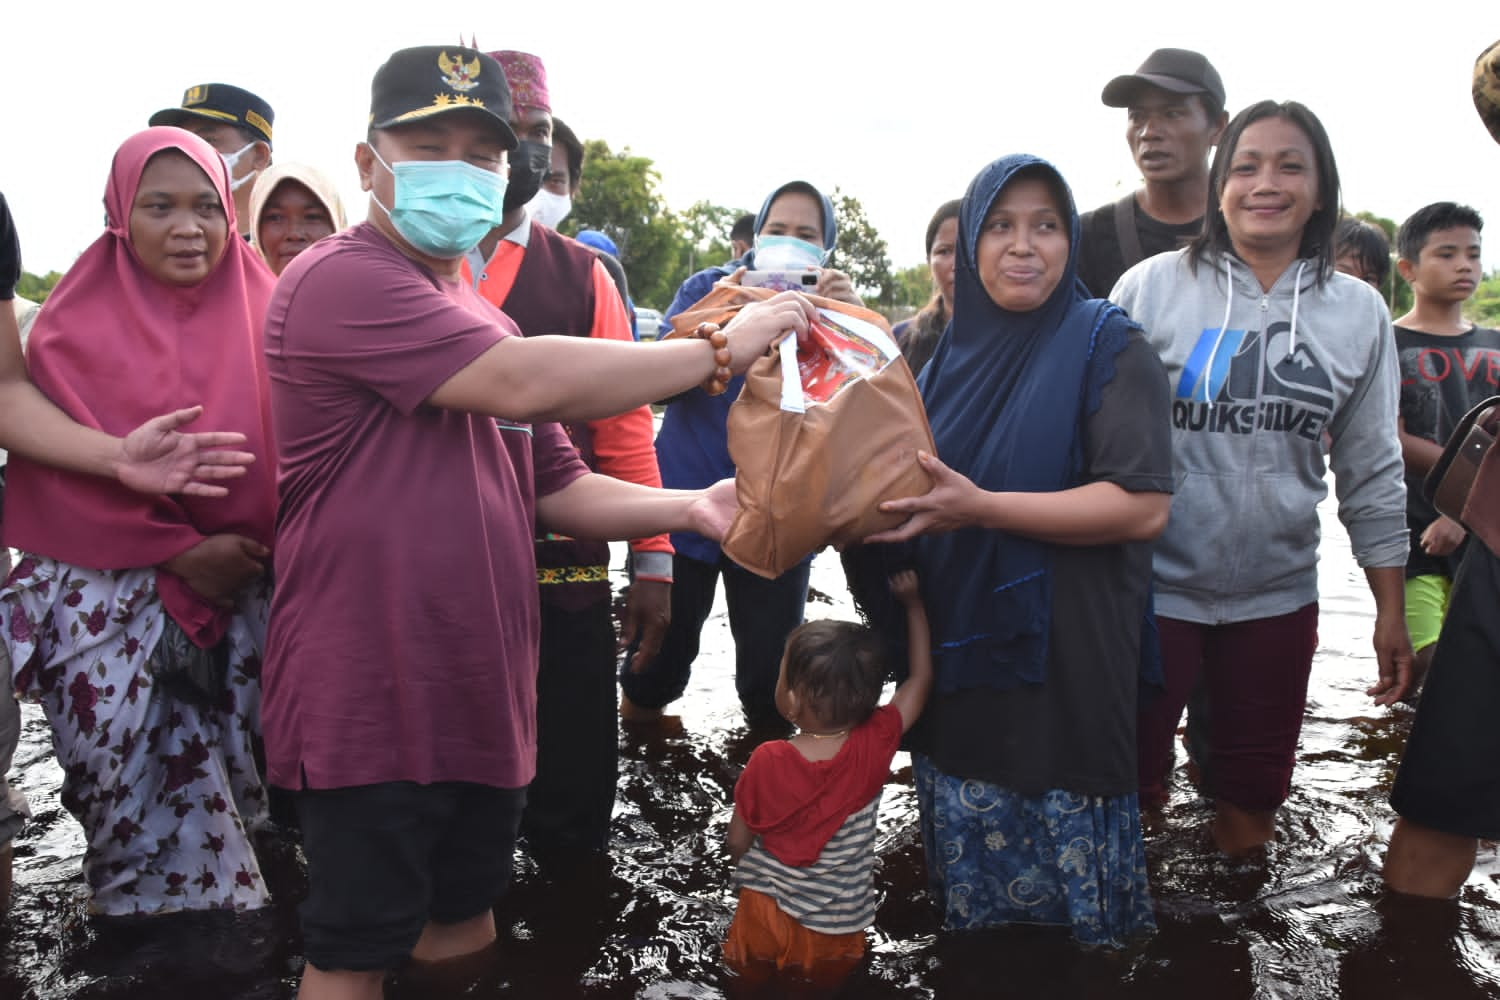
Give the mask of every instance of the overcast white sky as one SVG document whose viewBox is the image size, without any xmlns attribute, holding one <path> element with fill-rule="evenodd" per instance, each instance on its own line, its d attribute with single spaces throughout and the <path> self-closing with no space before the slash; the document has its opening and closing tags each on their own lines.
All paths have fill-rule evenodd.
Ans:
<svg viewBox="0 0 1500 1000">
<path fill-rule="evenodd" d="M 113 149 L 156 110 L 177 104 L 187 86 L 217 80 L 260 92 L 276 109 L 275 159 L 316 164 L 338 179 L 352 220 L 366 214 L 351 160 L 367 119 L 369 79 L 388 53 L 407 45 L 444 44 L 475 34 L 482 49 L 516 48 L 540 54 L 548 66 L 554 111 L 584 136 L 654 159 L 668 206 L 682 210 L 700 198 L 753 210 L 769 190 L 795 177 L 859 197 L 899 266 L 920 262 L 925 221 L 941 201 L 958 196 L 981 166 L 1000 155 L 1027 150 L 1055 161 L 1084 209 L 1114 198 L 1138 180 L 1123 137 L 1124 113 L 1101 105 L 1099 91 L 1112 76 L 1133 71 L 1155 46 L 1193 47 L 1209 56 L 1225 80 L 1231 111 L 1262 98 L 1300 99 L 1321 117 L 1335 144 L 1346 207 L 1399 219 L 1432 200 L 1472 203 L 1492 222 L 1486 268 L 1500 265 L 1500 151 L 1479 123 L 1468 94 L 1473 59 L 1500 31 L 1500 6 L 1492 0 L 1455 0 L 1441 5 L 1301 2 L 972 2 L 715 4 L 699 2 L 400 3 L 378 0 L 358 4 L 256 0 L 213 6 L 145 0 L 130 4 L 25 3 L 9 14 L 0 46 L 0 184 L 17 218 L 28 271 L 63 270 L 101 230 L 103 190 Z M 230 24 L 210 22 L 217 9 Z"/>
</svg>

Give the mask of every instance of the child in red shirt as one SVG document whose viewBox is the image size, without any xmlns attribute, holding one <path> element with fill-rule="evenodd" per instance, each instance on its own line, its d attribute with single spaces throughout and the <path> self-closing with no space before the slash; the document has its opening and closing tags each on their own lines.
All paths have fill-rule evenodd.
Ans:
<svg viewBox="0 0 1500 1000">
<path fill-rule="evenodd" d="M 776 707 L 800 731 L 788 740 L 765 743 L 753 752 L 735 790 L 735 807 L 727 838 L 740 900 L 724 946 L 726 961 L 740 974 L 756 980 L 788 967 L 819 981 L 842 979 L 865 952 L 864 930 L 873 922 L 876 905 L 873 882 L 874 842 L 879 797 L 903 733 L 917 720 L 927 699 L 932 677 L 929 627 L 915 572 L 907 570 L 890 577 L 891 590 L 907 611 L 909 675 L 886 706 L 876 707 L 888 672 L 880 641 L 870 630 L 852 623 L 821 620 L 800 625 L 789 637 L 776 690 Z"/>
</svg>

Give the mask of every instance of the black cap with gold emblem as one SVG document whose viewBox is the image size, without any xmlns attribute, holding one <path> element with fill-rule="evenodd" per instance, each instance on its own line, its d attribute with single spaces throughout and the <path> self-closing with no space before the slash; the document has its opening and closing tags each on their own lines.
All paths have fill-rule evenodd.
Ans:
<svg viewBox="0 0 1500 1000">
<path fill-rule="evenodd" d="M 470 48 L 458 46 L 425 46 L 405 49 L 393 53 L 377 71 L 373 79 L 369 127 L 385 128 L 456 111 L 484 112 L 491 116 L 507 149 L 515 149 L 517 140 L 509 124 L 512 107 L 511 97 L 503 70 L 491 56 Z"/>
<path fill-rule="evenodd" d="M 184 93 L 181 106 L 162 110 L 152 115 L 147 123 L 152 126 L 180 126 L 185 121 L 193 118 L 229 124 L 246 130 L 271 145 L 274 113 L 270 105 L 260 97 L 242 88 L 220 83 L 210 83 L 191 87 Z"/>
</svg>

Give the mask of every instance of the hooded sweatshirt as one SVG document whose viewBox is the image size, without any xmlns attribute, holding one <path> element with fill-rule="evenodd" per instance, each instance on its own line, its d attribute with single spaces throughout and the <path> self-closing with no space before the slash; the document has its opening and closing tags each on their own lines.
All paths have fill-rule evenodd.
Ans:
<svg viewBox="0 0 1500 1000">
<path fill-rule="evenodd" d="M 1361 281 L 1336 273 L 1319 287 L 1315 259 L 1296 260 L 1265 292 L 1247 265 L 1227 252 L 1191 272 L 1187 249 L 1147 259 L 1124 274 L 1110 297 L 1138 321 L 1165 364 L 1171 388 L 1175 487 L 1169 524 L 1156 543 L 1154 562 L 1157 613 L 1206 625 L 1286 614 L 1317 600 L 1316 560 L 1320 532 L 1316 506 L 1327 494 L 1323 433 L 1329 433 L 1339 516 L 1349 532 L 1354 556 L 1362 568 L 1403 567 L 1407 556 L 1403 467 L 1397 429 L 1399 374 L 1390 317 L 1377 292 Z"/>
</svg>

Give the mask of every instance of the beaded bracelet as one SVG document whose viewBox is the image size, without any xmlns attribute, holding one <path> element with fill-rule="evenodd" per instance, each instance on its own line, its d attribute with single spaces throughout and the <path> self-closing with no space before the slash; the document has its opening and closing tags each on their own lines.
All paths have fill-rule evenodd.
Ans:
<svg viewBox="0 0 1500 1000">
<path fill-rule="evenodd" d="M 703 383 L 704 392 L 709 395 L 717 395 L 725 392 L 733 376 L 730 367 L 732 355 L 728 347 L 728 338 L 716 323 L 702 322 L 696 328 L 693 335 L 710 343 L 714 350 L 715 370 Z"/>
</svg>

